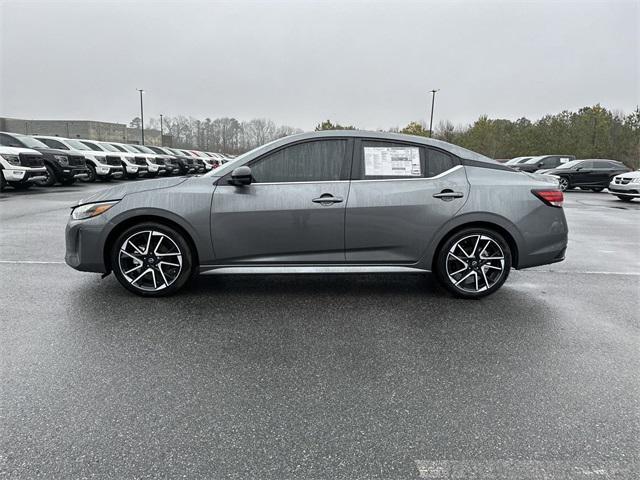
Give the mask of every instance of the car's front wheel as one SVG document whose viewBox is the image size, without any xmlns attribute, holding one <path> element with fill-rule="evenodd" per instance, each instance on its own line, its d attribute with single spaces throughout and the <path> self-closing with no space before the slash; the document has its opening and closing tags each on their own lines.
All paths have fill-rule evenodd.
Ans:
<svg viewBox="0 0 640 480">
<path fill-rule="evenodd" d="M 454 234 L 446 240 L 438 252 L 435 265 L 435 272 L 441 284 L 448 290 L 457 297 L 473 299 L 483 297 L 493 293 L 501 287 L 508 277 L 512 263 L 511 251 L 507 243 L 501 235 L 493 230 L 482 228 L 468 228 Z"/>
<path fill-rule="evenodd" d="M 183 235 L 174 229 L 158 223 L 144 223 L 128 228 L 119 236 L 113 246 L 111 253 L 111 266 L 116 277 L 123 286 L 132 292 L 142 296 L 165 296 L 176 292 L 188 281 L 191 276 L 193 268 L 193 259 L 191 250 Z"/>
<path fill-rule="evenodd" d="M 36 185 L 43 187 L 49 187 L 53 186 L 56 182 L 56 178 L 54 169 L 49 164 L 45 165 L 46 171 L 44 178 L 41 180 L 36 181 Z"/>
<path fill-rule="evenodd" d="M 91 183 L 96 181 L 97 178 L 96 167 L 89 163 L 87 163 L 88 170 L 86 178 L 82 179 L 83 182 Z"/>
<path fill-rule="evenodd" d="M 600 192 L 604 190 L 604 187 L 594 187 L 590 188 L 593 192 Z"/>
<path fill-rule="evenodd" d="M 621 195 L 617 195 L 617 197 L 621 200 L 625 202 L 631 202 L 633 199 L 633 197 L 625 196 Z"/>
</svg>

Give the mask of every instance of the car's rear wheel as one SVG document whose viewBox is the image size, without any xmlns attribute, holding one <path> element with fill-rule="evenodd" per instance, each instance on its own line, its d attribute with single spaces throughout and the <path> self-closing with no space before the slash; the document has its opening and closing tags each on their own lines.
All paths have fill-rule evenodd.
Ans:
<svg viewBox="0 0 640 480">
<path fill-rule="evenodd" d="M 4 177 L 2 170 L 0 170 L 0 192 L 2 192 L 4 191 L 7 184 L 7 183 Z"/>
<path fill-rule="evenodd" d="M 604 187 L 592 187 L 591 190 L 595 192 L 600 192 L 604 190 Z"/>
<path fill-rule="evenodd" d="M 170 227 L 156 223 L 144 223 L 128 228 L 118 237 L 111 251 L 111 266 L 116 277 L 123 286 L 130 291 L 139 295 L 152 297 L 170 295 L 184 286 L 191 276 L 193 268 L 192 253 L 188 243 L 181 233 Z"/>
<path fill-rule="evenodd" d="M 560 177 L 559 180 L 559 186 L 562 191 L 565 191 L 570 188 L 570 186 L 568 178 L 564 177 Z"/>
<path fill-rule="evenodd" d="M 633 199 L 633 197 L 625 196 L 621 195 L 617 195 L 618 198 L 623 201 L 627 202 L 631 202 Z"/>
<path fill-rule="evenodd" d="M 483 297 L 493 293 L 500 288 L 507 278 L 512 264 L 512 258 L 510 249 L 507 243 L 501 235 L 493 230 L 482 228 L 468 228 L 454 234 L 444 242 L 437 255 L 435 272 L 441 284 L 448 290 L 457 297 L 473 299 Z"/>
</svg>

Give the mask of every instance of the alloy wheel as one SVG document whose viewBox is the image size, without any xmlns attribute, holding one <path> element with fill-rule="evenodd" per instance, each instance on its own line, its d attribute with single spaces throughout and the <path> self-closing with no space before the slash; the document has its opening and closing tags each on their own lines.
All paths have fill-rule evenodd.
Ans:
<svg viewBox="0 0 640 480">
<path fill-rule="evenodd" d="M 124 279 L 133 287 L 148 292 L 155 292 L 165 289 L 177 280 L 183 268 L 183 254 L 174 240 L 164 233 L 154 230 L 143 230 L 135 233 L 128 237 L 121 245 L 118 254 L 119 267 Z"/>
<path fill-rule="evenodd" d="M 464 237 L 453 244 L 447 253 L 446 262 L 446 273 L 453 286 L 467 293 L 478 293 L 488 290 L 500 281 L 505 271 L 505 255 L 499 244 L 489 236 L 480 234 L 475 234 Z"/>
<path fill-rule="evenodd" d="M 563 177 L 560 177 L 559 182 L 559 186 L 562 191 L 566 191 L 567 190 L 569 186 L 569 182 L 567 178 Z"/>
</svg>

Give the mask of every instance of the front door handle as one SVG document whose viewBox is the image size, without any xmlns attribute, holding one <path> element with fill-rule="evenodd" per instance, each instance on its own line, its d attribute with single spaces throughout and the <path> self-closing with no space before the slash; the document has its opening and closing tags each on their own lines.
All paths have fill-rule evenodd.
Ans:
<svg viewBox="0 0 640 480">
<path fill-rule="evenodd" d="M 439 193 L 434 194 L 433 196 L 434 198 L 438 198 L 444 200 L 451 200 L 457 198 L 461 198 L 465 195 L 464 194 L 460 192 L 455 192 L 451 190 L 446 189 Z"/>
<path fill-rule="evenodd" d="M 343 199 L 339 197 L 335 197 L 331 194 L 325 193 L 320 196 L 320 197 L 312 199 L 312 202 L 317 203 L 319 203 L 324 206 L 327 206 L 331 205 L 335 203 L 339 203 L 343 202 Z"/>
</svg>

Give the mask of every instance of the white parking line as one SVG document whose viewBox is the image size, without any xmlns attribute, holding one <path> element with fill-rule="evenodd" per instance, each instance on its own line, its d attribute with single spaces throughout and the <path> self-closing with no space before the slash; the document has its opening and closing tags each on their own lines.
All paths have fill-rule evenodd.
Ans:
<svg viewBox="0 0 640 480">
<path fill-rule="evenodd" d="M 0 260 L 0 264 L 54 264 L 65 264 L 65 262 L 61 261 L 31 261 L 23 260 L 25 261 L 13 260 Z"/>
<path fill-rule="evenodd" d="M 493 479 L 512 479 L 516 478 L 537 479 L 574 479 L 579 480 L 588 479 L 629 478 L 636 474 L 640 465 L 632 461 L 606 461 L 602 462 L 585 460 L 581 461 L 505 460 L 416 460 L 415 463 L 421 479 L 472 479 L 476 480 Z"/>
</svg>

